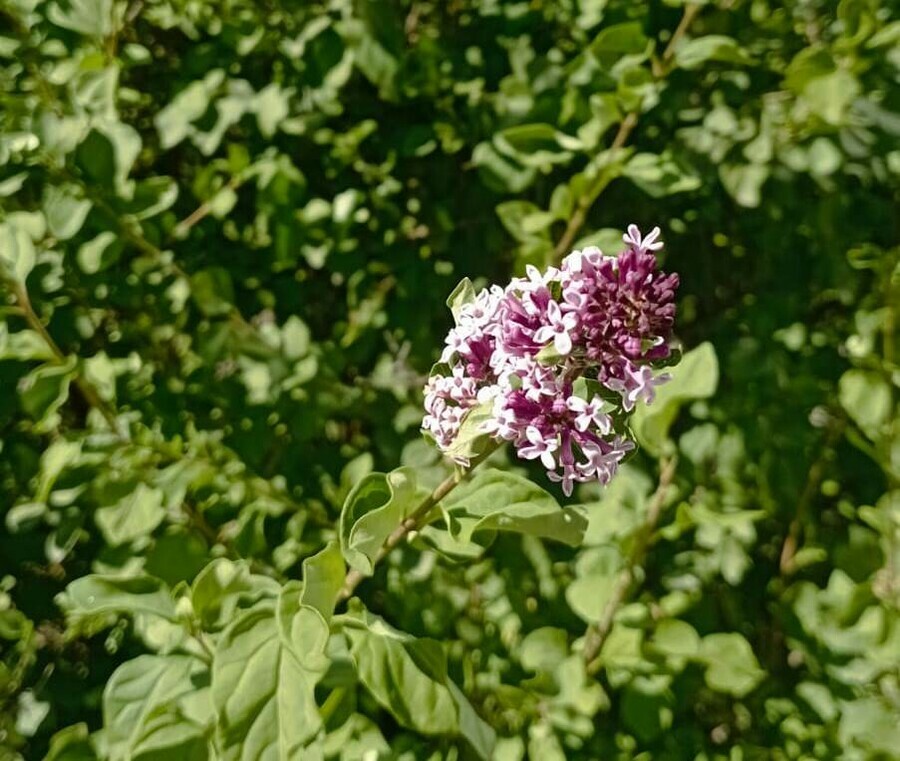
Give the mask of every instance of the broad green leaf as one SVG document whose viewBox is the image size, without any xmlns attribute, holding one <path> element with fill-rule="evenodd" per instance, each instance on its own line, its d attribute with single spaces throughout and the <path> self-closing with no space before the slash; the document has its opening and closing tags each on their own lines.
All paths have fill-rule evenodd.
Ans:
<svg viewBox="0 0 900 761">
<path fill-rule="evenodd" d="M 576 546 L 581 543 L 587 524 L 584 514 L 579 508 L 562 508 L 551 495 L 526 478 L 496 469 L 477 470 L 471 479 L 463 483 L 441 501 L 440 506 L 448 532 L 454 540 L 466 545 L 484 532 L 489 539 L 498 531 L 527 534 Z"/>
<path fill-rule="evenodd" d="M 82 577 L 70 583 L 62 594 L 57 596 L 57 603 L 68 616 L 85 616 L 103 614 L 131 615 L 140 614 L 152 614 L 172 621 L 176 620 L 175 604 L 169 590 L 163 582 L 153 577 L 142 575 L 127 577 L 106 576 L 97 574 Z"/>
<path fill-rule="evenodd" d="M 668 439 L 669 428 L 676 418 L 681 407 L 687 402 L 711 397 L 717 389 L 719 372 L 717 357 L 712 344 L 704 343 L 685 354 L 678 365 L 668 370 L 672 377 L 669 381 L 658 388 L 655 401 L 649 405 L 639 405 L 634 412 L 631 424 L 639 442 L 653 453 L 659 453 Z"/>
<path fill-rule="evenodd" d="M 303 565 L 303 587 L 300 597 L 300 605 L 315 609 L 326 622 L 330 621 L 345 575 L 345 566 L 339 544 L 333 541 L 327 544 L 319 553 L 304 560 Z"/>
<path fill-rule="evenodd" d="M 205 631 L 215 631 L 233 621 L 238 609 L 254 603 L 263 598 L 275 598 L 280 590 L 278 583 L 269 577 L 251 573 L 246 562 L 241 561 L 237 562 L 222 558 L 217 558 L 211 562 L 198 574 L 191 587 L 191 601 L 194 613 Z"/>
<path fill-rule="evenodd" d="M 124 761 L 165 757 L 186 760 L 204 758 L 207 748 L 207 735 L 211 729 L 213 714 L 208 685 L 210 676 L 202 663 L 193 657 L 182 655 L 145 655 L 126 662 L 115 671 L 106 685 L 103 695 L 104 738 L 110 761 Z"/>
<path fill-rule="evenodd" d="M 360 680 L 373 697 L 404 726 L 426 735 L 463 736 L 482 759 L 489 759 L 495 739 L 493 731 L 478 717 L 466 699 L 448 677 L 445 654 L 439 643 L 428 639 L 416 638 L 392 628 L 381 619 L 361 610 L 358 618 L 346 617 L 345 631 L 351 643 L 351 652 L 356 663 Z"/>
<path fill-rule="evenodd" d="M 161 579 L 171 586 L 194 579 L 207 563 L 209 551 L 207 543 L 197 532 L 185 527 L 172 526 L 160 536 L 155 537 L 152 546 L 147 552 L 145 569 L 148 573 Z"/>
<path fill-rule="evenodd" d="M 165 509 L 163 505 L 163 494 L 161 490 L 139 483 L 134 490 L 114 504 L 98 509 L 95 514 L 95 520 L 107 542 L 112 546 L 116 546 L 147 537 L 158 527 L 165 517 Z"/>
<path fill-rule="evenodd" d="M 755 689 L 765 676 L 759 665 L 750 645 L 742 635 L 735 633 L 714 633 L 706 636 L 702 639 L 697 659 L 706 666 L 705 677 L 706 683 L 711 689 L 738 697 L 743 697 Z"/>
<path fill-rule="evenodd" d="M 216 647 L 212 677 L 212 694 L 217 716 L 217 743 L 224 761 L 267 758 L 282 759 L 303 758 L 304 747 L 318 734 L 322 722 L 315 701 L 314 687 L 324 672 L 324 648 L 328 637 L 328 626 L 315 609 L 299 607 L 299 585 L 291 584 L 283 589 L 277 603 L 266 601 L 245 612 L 226 629 Z M 320 669 L 309 668 L 316 661 L 323 662 Z"/>
<path fill-rule="evenodd" d="M 340 518 L 340 536 L 342 553 L 349 566 L 369 576 L 374 572 L 375 557 L 389 535 L 418 505 L 427 494 L 417 486 L 414 470 L 406 468 L 399 468 L 387 474 L 373 473 L 366 476 L 353 488 L 345 501 Z"/>
</svg>

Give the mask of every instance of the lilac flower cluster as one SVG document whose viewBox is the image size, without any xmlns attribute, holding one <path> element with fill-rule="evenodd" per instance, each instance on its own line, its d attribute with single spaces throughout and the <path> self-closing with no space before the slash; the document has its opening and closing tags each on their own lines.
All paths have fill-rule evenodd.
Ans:
<svg viewBox="0 0 900 761">
<path fill-rule="evenodd" d="M 660 272 L 655 254 L 662 246 L 656 227 L 645 238 L 633 224 L 623 238 L 628 248 L 617 257 L 606 256 L 593 247 L 571 253 L 559 268 L 549 267 L 544 273 L 529 265 L 526 277 L 513 279 L 506 288 L 496 286 L 483 290 L 457 311 L 455 327 L 448 334 L 441 360 L 449 371 L 432 375 L 426 386 L 424 428 L 444 451 L 451 450 L 465 418 L 473 408 L 481 406 L 492 412 L 480 431 L 513 443 L 520 458 L 540 460 L 552 480 L 560 482 L 565 493 L 570 495 L 576 482 L 595 480 L 608 484 L 622 459 L 635 445 L 624 435 L 622 421 L 639 400 L 653 401 L 656 386 L 668 378 L 652 374 L 651 365 L 669 357 L 678 275 Z M 579 377 L 596 381 L 607 392 L 584 398 L 574 392 Z"/>
</svg>

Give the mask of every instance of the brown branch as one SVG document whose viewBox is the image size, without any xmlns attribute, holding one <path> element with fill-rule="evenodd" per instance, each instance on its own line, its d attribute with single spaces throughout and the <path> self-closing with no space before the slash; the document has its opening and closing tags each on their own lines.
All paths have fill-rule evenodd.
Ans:
<svg viewBox="0 0 900 761">
<path fill-rule="evenodd" d="M 192 212 L 186 217 L 175 225 L 171 232 L 170 239 L 180 239 L 194 226 L 207 217 L 212 212 L 212 201 L 215 196 L 203 202 Z M 232 179 L 221 189 L 217 193 L 226 188 L 236 191 L 242 185 L 243 181 L 236 177 L 232 177 Z"/>
<path fill-rule="evenodd" d="M 587 215 L 596 199 L 613 177 L 600 170 L 598 176 L 588 189 L 579 199 L 575 210 L 571 217 L 563 234 L 554 250 L 554 260 L 558 261 L 568 253 L 578 233 L 586 221 Z M 617 153 L 621 150 L 637 123 L 637 116 L 633 112 L 626 115 L 619 127 L 609 150 L 611 163 Z"/>
<path fill-rule="evenodd" d="M 15 282 L 12 289 L 18 306 L 21 310 L 23 317 L 31 329 L 40 336 L 54 356 L 57 362 L 66 362 L 67 356 L 52 337 L 35 311 L 26 288 L 23 283 Z M 100 412 L 107 424 L 119 440 L 126 441 L 127 437 L 121 429 L 115 411 L 108 402 L 103 399 L 95 387 L 80 373 L 74 377 L 74 382 L 80 393 L 89 406 Z"/>
<path fill-rule="evenodd" d="M 783 543 L 779 559 L 779 573 L 783 576 L 789 576 L 796 571 L 795 562 L 795 556 L 799 548 L 804 522 L 815 497 L 826 474 L 830 453 L 842 434 L 845 427 L 843 421 L 832 421 L 830 430 L 823 443 L 819 453 L 809 470 L 804 488 L 798 500 L 794 517 L 790 524 L 787 534 Z"/>
<path fill-rule="evenodd" d="M 591 625 L 586 632 L 583 655 L 589 673 L 594 674 L 599 670 L 601 663 L 598 656 L 611 630 L 616 614 L 627 598 L 635 578 L 635 570 L 643 563 L 676 471 L 677 457 L 673 456 L 662 463 L 658 484 L 649 504 L 646 516 L 637 533 L 629 556 L 615 583 L 612 594 L 596 624 Z"/>
<path fill-rule="evenodd" d="M 601 171 L 596 179 L 581 196 L 563 234 L 554 250 L 554 259 L 558 261 L 568 253 L 584 223 L 590 210 L 597 198 L 613 177 Z M 674 55 L 677 44 L 686 33 L 690 25 L 700 10 L 700 5 L 688 4 L 679 23 L 661 56 L 659 64 L 654 66 L 654 74 L 661 76 L 667 72 L 667 65 Z M 638 114 L 630 111 L 625 117 L 618 128 L 609 150 L 608 164 L 612 164 L 624 146 L 638 122 Z"/>
</svg>

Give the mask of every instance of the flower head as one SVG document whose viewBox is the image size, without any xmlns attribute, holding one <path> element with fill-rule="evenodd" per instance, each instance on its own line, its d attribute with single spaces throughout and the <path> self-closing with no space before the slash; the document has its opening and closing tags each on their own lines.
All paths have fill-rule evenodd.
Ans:
<svg viewBox="0 0 900 761">
<path fill-rule="evenodd" d="M 456 312 L 456 326 L 448 333 L 441 359 L 447 369 L 431 376 L 426 387 L 423 427 L 446 452 L 455 441 L 462 422 L 471 409 L 482 404 L 491 413 L 480 431 L 497 439 L 510 441 L 524 460 L 539 460 L 568 496 L 577 482 L 596 480 L 607 484 L 634 444 L 627 436 L 624 421 L 639 401 L 653 402 L 656 387 L 669 376 L 653 374 L 652 365 L 669 357 L 678 275 L 660 272 L 655 253 L 662 248 L 658 227 L 645 236 L 632 224 L 623 238 L 627 248 L 617 257 L 605 256 L 596 246 L 572 252 L 559 267 L 542 272 L 529 264 L 525 277 L 513 279 L 504 289 L 496 286 L 483 290 Z"/>
</svg>

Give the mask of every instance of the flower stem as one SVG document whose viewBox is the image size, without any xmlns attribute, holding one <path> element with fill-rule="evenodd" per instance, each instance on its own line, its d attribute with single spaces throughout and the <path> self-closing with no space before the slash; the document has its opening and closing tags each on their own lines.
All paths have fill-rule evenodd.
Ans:
<svg viewBox="0 0 900 761">
<path fill-rule="evenodd" d="M 597 198 L 616 175 L 612 173 L 600 171 L 597 177 L 579 198 L 565 230 L 554 250 L 554 260 L 559 261 L 569 252 L 577 236 L 587 219 L 587 215 Z M 661 77 L 668 73 L 668 68 L 679 42 L 700 10 L 700 5 L 687 3 L 682 17 L 659 60 L 658 64 L 654 66 L 654 74 Z M 613 164 L 638 122 L 638 113 L 630 112 L 625 116 L 618 129 L 609 150 L 607 167 Z"/>
<path fill-rule="evenodd" d="M 616 613 L 626 600 L 635 578 L 635 569 L 643 563 L 654 530 L 661 514 L 668 493 L 668 489 L 674 478 L 678 458 L 674 456 L 662 462 L 658 485 L 651 499 L 644 522 L 639 529 L 625 566 L 616 581 L 612 595 L 596 624 L 590 625 L 585 636 L 583 655 L 589 674 L 596 674 L 601 665 L 598 656 L 611 630 Z"/>
<path fill-rule="evenodd" d="M 388 536 L 374 558 L 373 565 L 377 565 L 382 560 L 413 531 L 418 529 L 434 507 L 460 484 L 469 477 L 471 473 L 499 447 L 502 442 L 492 441 L 488 449 L 476 459 L 464 470 L 456 470 L 446 478 L 426 497 L 417 506 Z M 338 596 L 338 602 L 350 599 L 356 588 L 367 576 L 354 569 L 348 572 Z"/>
</svg>

